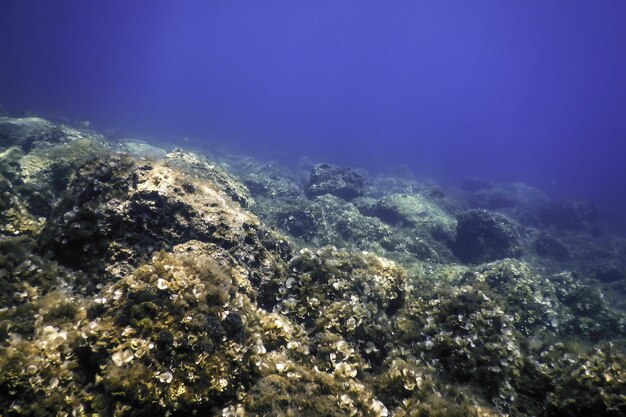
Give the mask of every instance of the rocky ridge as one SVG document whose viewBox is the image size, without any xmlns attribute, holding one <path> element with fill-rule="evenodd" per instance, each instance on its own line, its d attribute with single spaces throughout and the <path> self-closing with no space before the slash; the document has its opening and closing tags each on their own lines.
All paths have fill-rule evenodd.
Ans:
<svg viewBox="0 0 626 417">
<path fill-rule="evenodd" d="M 238 416 L 617 416 L 626 415 L 626 315 L 626 246 L 624 240 L 612 235 L 589 203 L 552 202 L 543 193 L 520 184 L 509 185 L 471 179 L 458 189 L 445 190 L 404 175 L 369 176 L 367 172 L 324 164 L 315 166 L 310 177 L 280 165 L 236 157 L 216 161 L 185 150 L 166 151 L 130 141 L 115 144 L 96 132 L 57 125 L 41 118 L 0 118 L 0 412 L 4 416 L 172 416 L 195 415 Z"/>
</svg>

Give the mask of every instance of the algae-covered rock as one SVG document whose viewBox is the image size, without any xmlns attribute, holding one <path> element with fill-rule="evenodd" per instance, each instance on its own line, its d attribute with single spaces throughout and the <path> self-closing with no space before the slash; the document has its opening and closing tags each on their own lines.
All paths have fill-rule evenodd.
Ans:
<svg viewBox="0 0 626 417">
<path fill-rule="evenodd" d="M 296 198 L 301 197 L 303 193 L 299 186 L 288 178 L 283 178 L 263 173 L 251 173 L 244 178 L 244 183 L 248 188 L 254 197 L 258 197 L 271 199 L 276 198 Z"/>
<path fill-rule="evenodd" d="M 79 278 L 75 273 L 49 260 L 43 258 L 35 253 L 36 243 L 29 238 L 23 237 L 0 237 L 0 346 L 11 334 L 26 338 L 32 336 L 36 329 L 36 318 L 37 310 L 33 304 L 49 304 L 53 297 L 49 295 L 55 291 L 65 291 L 73 285 Z"/>
<path fill-rule="evenodd" d="M 63 129 L 44 119 L 36 117 L 13 118 L 7 117 L 0 117 L 0 148 L 5 148 L 13 146 L 17 146 L 21 148 L 26 152 L 41 142 L 53 143 L 60 142 L 64 136 Z"/>
<path fill-rule="evenodd" d="M 11 182 L 14 182 L 19 179 L 20 169 L 20 161 L 23 157 L 24 153 L 20 147 L 16 146 L 12 146 L 7 148 L 0 150 L 0 172 L 5 178 Z"/>
<path fill-rule="evenodd" d="M 10 416 L 273 416 L 532 416 L 623 415 L 626 317 L 618 308 L 624 268 L 624 242 L 610 235 L 592 235 L 597 220 L 576 209 L 574 218 L 588 223 L 581 229 L 539 220 L 538 195 L 528 188 L 491 182 L 455 197 L 430 184 L 421 184 L 404 173 L 373 178 L 364 185 L 359 171 L 322 165 L 306 196 L 302 170 L 233 156 L 220 160 L 181 150 L 152 154 L 152 144 L 128 146 L 129 155 L 114 153 L 99 134 L 35 119 L 0 119 L 0 275 L 0 414 Z M 480 194 L 491 205 L 501 191 L 516 202 L 493 213 L 482 210 L 460 211 Z M 282 236 L 263 224 L 281 229 Z"/>
<path fill-rule="evenodd" d="M 254 205 L 254 201 L 245 185 L 236 179 L 223 168 L 211 162 L 207 159 L 191 152 L 176 149 L 165 156 L 166 164 L 170 167 L 187 175 L 195 179 L 201 180 L 205 180 L 211 183 L 223 193 L 245 208 L 249 208 Z"/>
<path fill-rule="evenodd" d="M 544 225 L 553 227 L 564 230 L 581 231 L 586 231 L 594 233 L 600 233 L 601 229 L 598 222 L 599 218 L 598 210 L 593 204 L 585 202 L 576 202 L 567 201 L 555 203 L 547 204 L 539 211 L 539 219 Z"/>
<path fill-rule="evenodd" d="M 448 230 L 452 231 L 456 225 L 456 220 L 427 198 L 416 194 L 392 194 L 383 197 L 376 201 L 359 205 L 359 208 L 364 214 L 377 217 L 386 223 L 392 225 L 400 225 L 406 227 L 415 227 L 425 231 L 440 230 Z"/>
<path fill-rule="evenodd" d="M 539 366 L 539 371 L 545 374 L 549 378 L 550 388 L 546 401 L 546 415 L 563 416 L 584 416 L 614 417 L 626 415 L 626 357 L 623 352 L 611 344 L 598 346 L 588 353 L 574 354 L 566 350 L 562 344 L 557 344 L 547 351 L 544 357 L 553 361 L 543 361 Z"/>
<path fill-rule="evenodd" d="M 454 247 L 454 252 L 463 262 L 472 263 L 482 263 L 510 257 L 517 257 L 521 255 L 521 243 L 519 235 L 512 222 L 502 215 L 482 210 L 471 210 L 461 214 L 457 218 L 456 241 Z"/>
<path fill-rule="evenodd" d="M 510 403 L 515 394 L 512 383 L 519 377 L 523 358 L 520 348 L 520 336 L 515 327 L 513 317 L 506 313 L 498 301 L 490 297 L 481 290 L 466 285 L 460 287 L 435 289 L 421 295 L 415 291 L 407 301 L 406 307 L 401 310 L 396 321 L 396 326 L 399 337 L 406 343 L 417 347 L 423 357 L 440 363 L 447 375 L 462 383 L 469 383 L 483 391 L 484 397 L 495 403 Z"/>
<path fill-rule="evenodd" d="M 570 273 L 562 273 L 554 275 L 544 275 L 526 262 L 513 259 L 507 259 L 475 267 L 472 271 L 461 272 L 454 282 L 458 285 L 470 285 L 485 291 L 489 297 L 497 299 L 504 311 L 512 318 L 515 328 L 525 336 L 532 339 L 532 344 L 550 340 L 556 335 L 565 338 L 574 337 L 581 341 L 596 342 L 604 338 L 620 337 L 626 334 L 626 316 L 611 307 L 601 290 L 583 282 Z"/>
<path fill-rule="evenodd" d="M 42 222 L 50 213 L 60 194 L 66 187 L 76 169 L 87 161 L 105 153 L 110 148 L 101 135 L 91 132 L 80 131 L 64 126 L 58 126 L 44 120 L 35 118 L 15 119 L 1 118 L 0 127 L 6 145 L 11 145 L 5 149 L 0 149 L 0 174 L 2 178 L 5 199 L 6 213 L 5 231 L 11 224 L 9 232 L 35 234 L 40 231 Z"/>
<path fill-rule="evenodd" d="M 554 284 L 558 301 L 569 309 L 569 318 L 562 324 L 563 334 L 595 342 L 613 338 L 626 336 L 626 315 L 622 312 L 615 310 L 611 306 L 602 292 L 596 285 L 585 283 L 573 273 L 563 272 L 549 278 Z"/>
<path fill-rule="evenodd" d="M 278 363 L 287 367 L 285 372 L 273 372 L 265 375 L 249 389 L 240 403 L 226 407 L 222 411 L 221 416 L 226 417 L 255 416 L 282 416 L 297 417 L 301 416 L 310 417 L 321 416 L 336 417 L 349 415 L 353 416 L 386 417 L 390 415 L 386 406 L 374 396 L 370 388 L 354 379 L 341 377 L 285 360 Z"/>
<path fill-rule="evenodd" d="M 352 202 L 347 202 L 333 195 L 323 195 L 312 199 L 300 198 L 277 199 L 270 203 L 262 202 L 257 209 L 261 218 L 269 224 L 274 225 L 288 236 L 295 237 L 305 245 L 320 247 L 327 245 L 370 251 L 396 259 L 416 259 L 435 262 L 454 258 L 446 244 L 433 237 L 436 231 L 432 234 L 425 230 L 414 228 L 395 229 L 378 218 L 363 214 Z M 359 205 L 363 202 L 353 201 Z"/>
<path fill-rule="evenodd" d="M 275 213 L 275 223 L 288 234 L 292 236 L 302 238 L 317 245 L 333 245 L 342 246 L 353 245 L 359 249 L 370 249 L 380 241 L 391 234 L 389 228 L 375 219 L 371 219 L 362 215 L 353 204 L 347 203 L 334 195 L 325 195 L 309 200 L 305 199 L 293 201 L 292 204 L 283 206 Z"/>
<path fill-rule="evenodd" d="M 309 183 L 305 189 L 306 193 L 309 198 L 326 194 L 334 195 L 345 200 L 350 200 L 363 194 L 364 178 L 358 171 L 351 168 L 345 167 L 340 167 L 329 164 L 318 164 L 313 167 Z"/>
<path fill-rule="evenodd" d="M 152 414 L 158 416 L 179 413 L 205 411 L 216 405 L 222 405 L 251 383 L 264 339 L 262 323 L 268 322 L 267 315 L 252 304 L 253 293 L 245 271 L 222 249 L 214 245 L 190 242 L 174 249 L 172 253 L 158 253 L 151 262 L 138 268 L 122 279 L 104 287 L 93 299 L 84 300 L 66 295 L 59 300 L 72 306 L 60 321 L 58 314 L 44 313 L 50 304 L 34 303 L 37 330 L 31 339 L 25 339 L 13 333 L 0 352 L 0 407 L 17 415 L 43 415 L 69 409 L 88 414 L 113 415 L 116 410 L 124 410 L 128 416 Z"/>
<path fill-rule="evenodd" d="M 442 398 L 435 395 L 426 399 L 412 399 L 407 401 L 394 412 L 394 416 L 399 417 L 501 417 L 502 413 L 484 406 L 478 405 L 469 400 L 457 402 Z"/>
<path fill-rule="evenodd" d="M 249 297 L 250 286 L 243 271 L 233 266 L 234 262 L 224 251 L 212 245 L 191 242 L 175 249 L 173 254 L 158 254 L 150 264 L 143 266 L 105 290 L 88 311 L 88 316 L 94 324 L 86 328 L 88 339 L 98 344 L 83 354 L 98 366 L 103 391 L 119 401 L 133 406 L 133 415 L 142 415 L 150 411 L 160 416 L 166 412 L 187 412 L 209 408 L 233 397 L 249 383 L 254 365 L 251 360 L 250 349 L 264 341 L 250 329 L 258 319 Z"/>
<path fill-rule="evenodd" d="M 539 256 L 552 259 L 563 262 L 570 259 L 571 255 L 569 250 L 563 242 L 556 238 L 545 234 L 543 234 L 533 241 L 533 245 L 536 252 Z"/>
<path fill-rule="evenodd" d="M 562 330 L 563 321 L 569 317 L 569 310 L 558 302 L 554 284 L 547 278 L 536 272 L 527 264 L 518 260 L 508 259 L 478 266 L 473 273 L 466 273 L 459 278 L 459 283 L 479 288 L 483 286 L 489 297 L 497 299 L 503 309 L 511 318 L 517 331 L 528 337 L 544 337 Z"/>
<path fill-rule="evenodd" d="M 139 159 L 141 158 L 149 160 L 160 160 L 166 157 L 167 152 L 163 149 L 141 140 L 131 139 L 124 139 L 115 145 L 116 150 L 127 154 L 135 158 Z"/>
<path fill-rule="evenodd" d="M 85 163 L 108 152 L 109 146 L 100 139 L 81 135 L 76 136 L 65 142 L 53 145 L 37 147 L 20 159 L 19 163 L 20 167 L 19 171 L 20 179 L 17 185 L 29 204 L 29 211 L 38 216 L 47 216 L 61 194 L 67 187 L 74 172 Z"/>
<path fill-rule="evenodd" d="M 42 248 L 49 250 L 64 264 L 87 271 L 107 272 L 114 276 L 120 276 L 155 252 L 194 239 L 215 243 L 226 248 L 241 262 L 256 265 L 253 281 L 258 284 L 271 279 L 281 271 L 277 267 L 282 250 L 279 238 L 264 230 L 254 215 L 244 211 L 221 192 L 217 185 L 205 179 L 199 180 L 182 173 L 161 162 L 142 162 L 123 155 L 113 155 L 87 164 L 79 170 L 62 199 L 56 207 L 42 237 Z"/>
<path fill-rule="evenodd" d="M 276 309 L 289 317 L 293 317 L 295 321 L 305 323 L 310 335 L 323 331 L 329 331 L 340 335 L 348 341 L 366 357 L 375 362 L 384 357 L 385 345 L 391 334 L 390 319 L 404 303 L 407 288 L 405 272 L 394 263 L 371 254 L 351 254 L 327 247 L 317 251 L 303 250 L 290 261 L 290 270 L 298 272 L 288 276 L 278 290 L 277 297 L 280 301 Z"/>
<path fill-rule="evenodd" d="M 21 235 L 35 236 L 41 231 L 45 219 L 39 217 L 32 214 L 28 209 L 28 205 L 23 197 L 10 181 L 9 181 L 0 173 L 0 235 L 6 235 L 10 236 Z"/>
<path fill-rule="evenodd" d="M 30 340 L 13 334 L 0 351 L 0 407 L 14 415 L 37 415 L 56 414 L 68 409 L 75 414 L 140 416 L 145 415 L 198 414 L 247 415 L 320 415 L 388 416 L 388 411 L 365 383 L 354 377 L 366 369 L 358 354 L 341 337 L 322 331 L 311 344 L 303 327 L 280 313 L 269 313 L 254 304 L 254 288 L 248 280 L 250 272 L 223 249 L 213 244 L 192 241 L 155 255 L 150 262 L 137 268 L 120 280 L 106 285 L 89 300 L 61 294 L 55 312 L 69 304 L 64 316 L 44 312 L 44 306 L 33 304 L 37 316 L 36 331 Z M 383 307 L 394 289 L 373 277 L 371 289 Z"/>
</svg>

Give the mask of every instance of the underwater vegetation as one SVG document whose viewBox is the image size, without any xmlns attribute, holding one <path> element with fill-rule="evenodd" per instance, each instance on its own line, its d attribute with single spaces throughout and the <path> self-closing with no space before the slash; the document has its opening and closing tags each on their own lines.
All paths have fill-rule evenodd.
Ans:
<svg viewBox="0 0 626 417">
<path fill-rule="evenodd" d="M 322 163 L 303 171 L 235 155 L 210 157 L 186 150 L 165 150 L 134 140 L 110 140 L 97 132 L 60 125 L 38 118 L 0 117 L 0 416 L 12 416 L 366 416 L 383 417 L 486 416 L 626 416 L 626 240 L 611 233 L 591 203 L 553 201 L 540 191 L 524 185 L 469 179 L 457 189 L 447 189 L 406 176 L 387 174 L 373 176 L 362 170 Z"/>
</svg>

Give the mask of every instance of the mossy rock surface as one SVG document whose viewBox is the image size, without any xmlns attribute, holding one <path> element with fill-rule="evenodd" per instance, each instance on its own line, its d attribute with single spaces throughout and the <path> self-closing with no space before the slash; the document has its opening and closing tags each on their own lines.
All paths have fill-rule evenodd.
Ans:
<svg viewBox="0 0 626 417">
<path fill-rule="evenodd" d="M 544 197 L 524 185 L 489 183 L 459 192 L 420 182 L 402 173 L 370 177 L 351 195 L 305 193 L 312 164 L 304 160 L 296 169 L 236 156 L 209 157 L 182 150 L 148 155 L 136 148 L 132 155 L 114 152 L 101 135 L 34 118 L 0 118 L 0 412 L 1 416 L 98 416 L 102 417 L 177 416 L 474 416 L 479 417 L 624 416 L 626 321 L 623 310 L 624 240 L 601 231 L 586 205 L 555 205 L 569 215 L 566 224 L 557 224 L 541 210 Z M 336 190 L 357 179 L 358 169 L 317 166 Z M 467 211 L 472 196 L 487 204 L 501 205 L 500 194 L 513 198 L 515 206 Z"/>
</svg>

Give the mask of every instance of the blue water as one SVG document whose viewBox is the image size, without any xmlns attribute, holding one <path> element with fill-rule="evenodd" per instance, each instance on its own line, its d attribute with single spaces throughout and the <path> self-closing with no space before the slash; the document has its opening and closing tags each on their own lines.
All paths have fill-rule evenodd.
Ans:
<svg viewBox="0 0 626 417">
<path fill-rule="evenodd" d="M 523 181 L 537 186 L 558 197 L 591 198 L 607 212 L 621 213 L 626 205 L 626 27 L 626 3 L 620 0 L 592 1 L 283 1 L 279 2 L 205 1 L 137 1 L 3 0 L 0 9 L 0 103 L 7 112 L 28 111 L 46 116 L 90 120 L 97 130 L 120 129 L 176 144 L 187 136 L 189 145 L 201 147 L 224 143 L 250 154 L 262 154 L 289 161 L 302 156 L 376 170 L 404 163 L 417 173 L 453 183 L 468 175 Z"/>
</svg>

